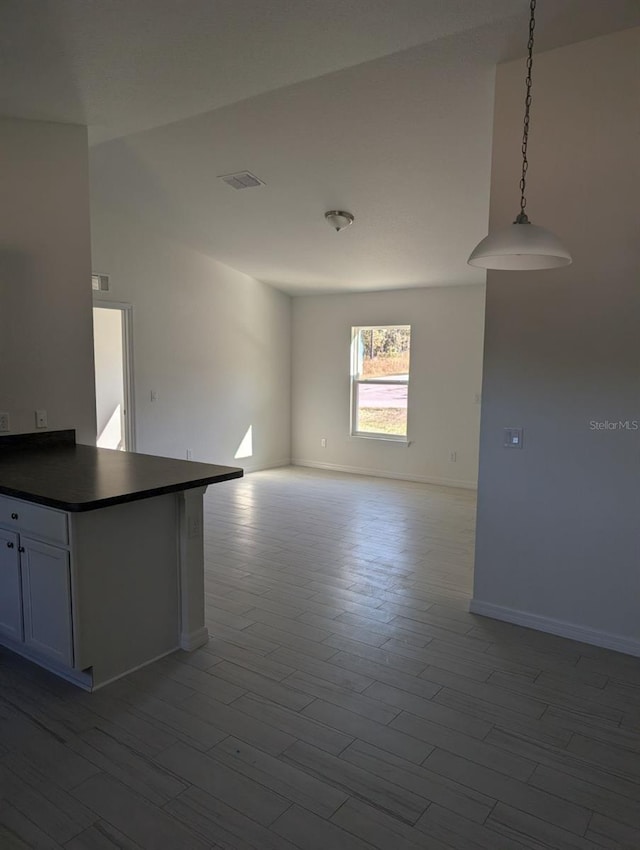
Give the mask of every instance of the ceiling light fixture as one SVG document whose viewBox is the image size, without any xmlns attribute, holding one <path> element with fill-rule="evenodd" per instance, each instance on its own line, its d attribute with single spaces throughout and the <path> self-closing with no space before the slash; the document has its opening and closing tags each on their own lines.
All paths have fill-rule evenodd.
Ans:
<svg viewBox="0 0 640 850">
<path fill-rule="evenodd" d="M 325 213 L 325 218 L 329 225 L 338 232 L 346 228 L 354 222 L 354 216 L 348 212 L 336 210 L 332 210 Z"/>
<path fill-rule="evenodd" d="M 526 179 L 528 167 L 527 150 L 530 125 L 530 109 L 532 98 L 531 92 L 536 0 L 530 0 L 530 12 L 526 88 L 525 106 L 522 143 L 522 169 L 520 183 L 520 211 L 515 220 L 509 227 L 491 233 L 478 244 L 469 257 L 467 264 L 487 269 L 508 270 L 531 270 L 555 268 L 567 265 L 572 262 L 571 255 L 554 234 L 544 228 L 531 224 L 525 211 L 526 203 Z"/>
</svg>

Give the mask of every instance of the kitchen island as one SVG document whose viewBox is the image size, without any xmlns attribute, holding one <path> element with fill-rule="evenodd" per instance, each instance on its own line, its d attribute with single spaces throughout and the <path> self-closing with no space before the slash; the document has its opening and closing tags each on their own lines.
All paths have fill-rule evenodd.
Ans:
<svg viewBox="0 0 640 850">
<path fill-rule="evenodd" d="M 76 445 L 74 431 L 62 431 L 0 438 L 0 644 L 22 655 L 86 689 L 94 690 L 179 648 L 190 651 L 207 642 L 208 634 L 204 622 L 203 496 L 207 486 L 243 476 L 242 469 Z"/>
</svg>

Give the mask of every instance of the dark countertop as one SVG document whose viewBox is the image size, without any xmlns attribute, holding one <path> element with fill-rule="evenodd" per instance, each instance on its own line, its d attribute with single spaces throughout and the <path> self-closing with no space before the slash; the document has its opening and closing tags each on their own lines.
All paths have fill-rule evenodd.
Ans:
<svg viewBox="0 0 640 850">
<path fill-rule="evenodd" d="M 22 499 L 67 511 L 77 512 L 90 510 L 213 484 L 244 476 L 241 468 L 215 465 L 99 448 L 61 441 L 57 443 L 51 440 L 42 445 L 25 443 L 12 445 L 8 441 L 0 451 L 0 494 Z"/>
</svg>

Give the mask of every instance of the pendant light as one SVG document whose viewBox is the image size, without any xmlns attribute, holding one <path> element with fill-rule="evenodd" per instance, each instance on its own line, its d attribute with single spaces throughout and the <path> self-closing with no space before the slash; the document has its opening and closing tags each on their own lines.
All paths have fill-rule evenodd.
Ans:
<svg viewBox="0 0 640 850">
<path fill-rule="evenodd" d="M 531 270 L 555 268 L 567 265 L 572 262 L 571 255 L 554 234 L 544 228 L 531 224 L 525 211 L 526 203 L 526 179 L 528 167 L 527 151 L 530 122 L 531 92 L 536 0 L 530 0 L 530 12 L 526 88 L 524 120 L 522 143 L 522 169 L 520 183 L 520 211 L 515 220 L 509 227 L 491 233 L 478 244 L 469 257 L 467 264 L 487 269 L 510 270 Z"/>
</svg>

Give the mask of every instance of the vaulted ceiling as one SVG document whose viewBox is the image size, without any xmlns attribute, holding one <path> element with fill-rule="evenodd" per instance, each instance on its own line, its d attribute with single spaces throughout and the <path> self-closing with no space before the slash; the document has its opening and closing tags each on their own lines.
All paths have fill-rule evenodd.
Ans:
<svg viewBox="0 0 640 850">
<path fill-rule="evenodd" d="M 0 6 L 0 114 L 33 119 L 81 123 L 89 125 L 94 203 L 141 222 L 255 277 L 293 292 L 334 291 L 482 282 L 484 274 L 465 265 L 466 255 L 487 228 L 494 68 L 498 62 L 523 55 L 529 0 L 187 0 L 4 0 Z M 543 50 L 640 24 L 640 0 L 547 0 L 539 3 L 538 46 Z M 244 169 L 254 172 L 267 185 L 237 192 L 216 179 L 218 175 Z M 344 208 L 356 215 L 355 225 L 338 235 L 322 220 L 325 209 Z"/>
</svg>

